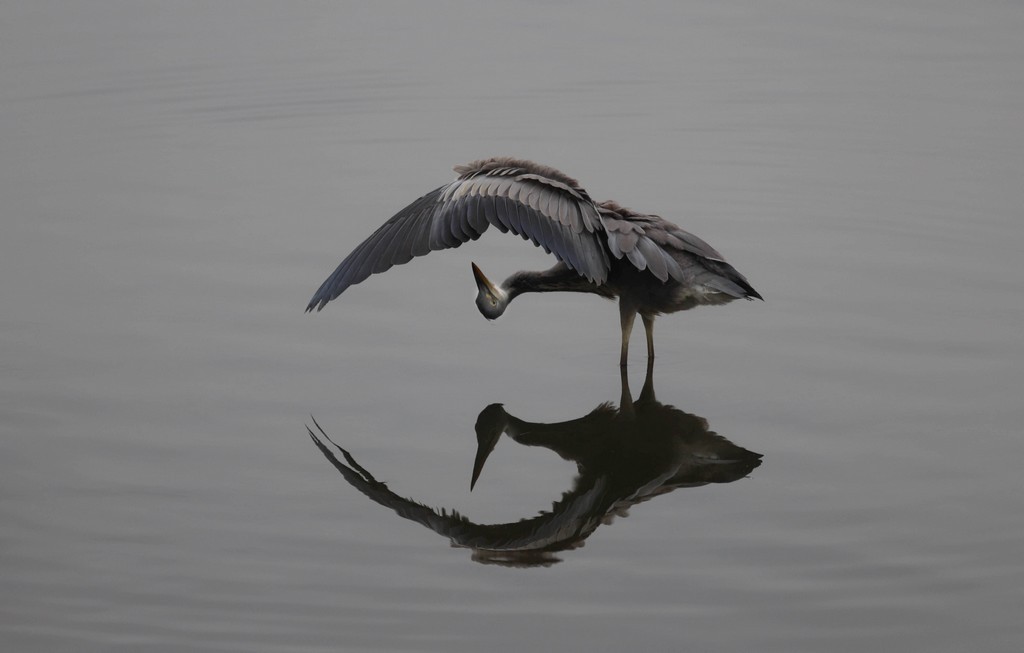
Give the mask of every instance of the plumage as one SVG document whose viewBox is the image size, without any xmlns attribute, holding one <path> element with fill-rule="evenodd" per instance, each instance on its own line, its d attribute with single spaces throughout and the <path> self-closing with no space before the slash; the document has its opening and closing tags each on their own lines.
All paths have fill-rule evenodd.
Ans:
<svg viewBox="0 0 1024 653">
<path fill-rule="evenodd" d="M 545 272 L 518 272 L 496 287 L 473 265 L 479 290 L 477 306 L 489 320 L 500 316 L 511 299 L 526 292 L 587 292 L 610 298 L 618 298 L 623 339 L 620 362 L 625 365 L 631 328 L 636 315 L 641 314 L 647 331 L 648 355 L 653 358 L 653 317 L 686 309 L 702 304 L 722 304 L 738 298 L 761 299 L 761 295 L 708 243 L 659 216 L 638 213 L 611 201 L 596 203 L 576 180 L 555 169 L 525 160 L 498 156 L 455 167 L 457 179 L 424 195 L 401 210 L 355 248 L 313 294 L 306 311 L 319 310 L 350 286 L 431 251 L 453 248 L 480 237 L 490 226 L 516 234 L 554 255 L 560 263 Z"/>
</svg>

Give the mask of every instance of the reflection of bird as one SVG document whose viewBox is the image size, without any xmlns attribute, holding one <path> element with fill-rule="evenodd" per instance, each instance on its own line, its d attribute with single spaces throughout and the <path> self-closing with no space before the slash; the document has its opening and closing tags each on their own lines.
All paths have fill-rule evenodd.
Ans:
<svg viewBox="0 0 1024 653">
<path fill-rule="evenodd" d="M 661 217 L 637 213 L 610 201 L 595 203 L 577 181 L 552 168 L 516 158 L 491 158 L 456 167 L 457 179 L 428 193 L 400 211 L 348 255 L 313 295 L 306 310 L 319 310 L 353 284 L 431 251 L 457 247 L 482 235 L 490 225 L 530 240 L 558 259 L 559 263 L 544 272 L 517 272 L 496 286 L 473 264 L 478 290 L 477 307 L 487 319 L 497 319 L 516 296 L 530 292 L 585 292 L 619 300 L 622 337 L 620 364 L 626 364 L 629 338 L 636 315 L 640 314 L 645 326 L 649 359 L 653 357 L 653 322 L 656 315 L 689 309 L 702 304 L 723 304 L 738 298 L 762 297 L 712 246 Z"/>
<path fill-rule="evenodd" d="M 533 517 L 509 523 L 478 524 L 452 511 L 435 509 L 396 494 L 359 465 L 349 453 L 340 447 L 343 463 L 320 438 L 331 441 L 321 429 L 318 434 L 308 431 L 314 442 L 350 484 L 372 500 L 395 511 L 399 516 L 419 523 L 449 539 L 453 545 L 472 549 L 474 561 L 514 566 L 549 565 L 559 560 L 554 553 L 577 548 L 600 526 L 619 516 L 627 516 L 629 507 L 680 488 L 732 482 L 744 477 L 761 464 L 761 455 L 735 445 L 709 429 L 706 419 L 657 402 L 653 389 L 651 363 L 642 392 L 634 403 L 623 372 L 622 400 L 618 409 L 606 402 L 581 418 L 553 424 L 527 422 L 508 414 L 500 404 L 491 404 L 480 413 L 476 425 L 478 446 L 472 480 L 475 485 L 484 464 L 503 433 L 522 445 L 544 447 L 577 464 L 578 472 L 571 489 L 552 505 L 551 509 Z"/>
</svg>

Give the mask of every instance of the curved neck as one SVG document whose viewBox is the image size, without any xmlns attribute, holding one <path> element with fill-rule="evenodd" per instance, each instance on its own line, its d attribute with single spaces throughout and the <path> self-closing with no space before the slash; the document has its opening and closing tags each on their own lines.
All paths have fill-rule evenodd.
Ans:
<svg viewBox="0 0 1024 653">
<path fill-rule="evenodd" d="M 544 271 L 524 271 L 516 272 L 505 280 L 501 286 L 508 296 L 508 302 L 520 294 L 534 292 L 576 292 L 593 293 L 608 297 L 613 296 L 607 286 L 599 286 L 591 282 L 560 262 L 554 267 Z"/>
</svg>

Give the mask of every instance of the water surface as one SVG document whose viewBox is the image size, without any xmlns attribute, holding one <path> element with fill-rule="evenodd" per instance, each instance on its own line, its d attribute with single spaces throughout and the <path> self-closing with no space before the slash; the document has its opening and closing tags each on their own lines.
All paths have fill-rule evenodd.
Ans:
<svg viewBox="0 0 1024 653">
<path fill-rule="evenodd" d="M 1024 9 L 1013 3 L 795 2 L 663 3 L 599 9 L 587 4 L 308 4 L 14 3 L 0 8 L 0 189 L 3 199 L 0 265 L 0 638 L 11 651 L 479 651 L 546 650 L 1017 651 L 1022 645 L 1021 480 L 1024 369 L 1021 208 L 1024 204 Z M 316 315 L 302 314 L 308 298 L 346 252 L 405 203 L 451 178 L 450 166 L 498 153 L 533 158 L 578 177 L 593 196 L 665 216 L 711 242 L 767 299 L 659 319 L 653 380 L 658 404 L 677 412 L 673 435 L 709 432 L 762 458 L 727 481 L 639 474 L 656 438 L 652 428 L 617 442 L 624 464 L 603 468 L 562 423 L 623 406 L 615 305 L 590 297 L 528 296 L 491 324 L 475 311 L 470 260 L 498 279 L 516 269 L 549 266 L 544 253 L 499 233 L 371 278 Z M 572 517 L 537 532 L 588 534 L 538 564 L 496 564 L 367 496 L 343 477 L 308 437 L 312 419 L 390 494 L 481 524 L 512 524 L 550 514 Z M 503 434 L 470 493 L 481 414 L 496 402 L 518 420 L 559 426 L 558 439 L 527 446 Z M 635 356 L 626 378 L 635 396 L 645 384 L 644 360 Z M 573 490 L 627 488 L 623 496 Z"/>
</svg>

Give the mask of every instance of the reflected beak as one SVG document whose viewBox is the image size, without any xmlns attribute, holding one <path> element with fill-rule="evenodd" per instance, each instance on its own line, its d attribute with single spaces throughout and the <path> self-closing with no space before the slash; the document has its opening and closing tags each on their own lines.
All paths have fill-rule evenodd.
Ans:
<svg viewBox="0 0 1024 653">
<path fill-rule="evenodd" d="M 493 450 L 508 424 L 508 416 L 502 405 L 497 403 L 487 406 L 478 417 L 475 427 L 478 443 L 478 448 L 475 458 L 471 481 L 471 491 L 472 491 L 480 475 L 485 462 Z"/>
<path fill-rule="evenodd" d="M 486 277 L 475 263 L 471 263 L 473 272 L 478 288 L 481 292 L 485 292 L 493 296 L 498 296 L 498 291 L 491 281 Z"/>
</svg>

